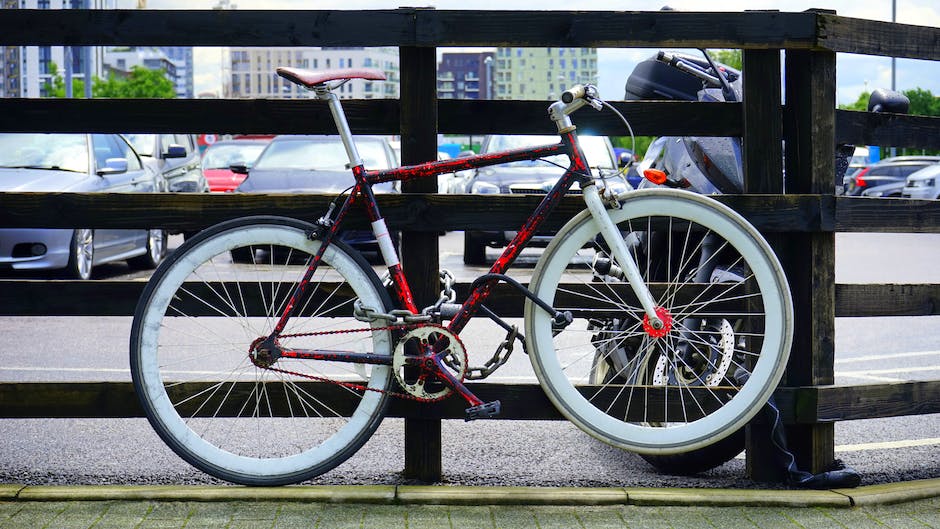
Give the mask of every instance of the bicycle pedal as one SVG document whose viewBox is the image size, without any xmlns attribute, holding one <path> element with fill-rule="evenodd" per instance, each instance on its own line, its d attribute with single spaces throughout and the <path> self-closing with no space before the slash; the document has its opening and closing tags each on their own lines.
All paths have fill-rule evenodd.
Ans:
<svg viewBox="0 0 940 529">
<path fill-rule="evenodd" d="M 466 413 L 465 421 L 469 422 L 470 421 L 479 419 L 492 418 L 498 416 L 501 410 L 501 405 L 498 400 L 465 409 Z"/>
</svg>

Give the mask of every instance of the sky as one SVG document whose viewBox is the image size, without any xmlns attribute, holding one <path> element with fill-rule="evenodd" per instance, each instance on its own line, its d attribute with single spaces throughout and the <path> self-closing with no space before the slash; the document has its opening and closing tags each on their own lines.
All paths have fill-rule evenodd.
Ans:
<svg viewBox="0 0 940 529">
<path fill-rule="evenodd" d="M 537 9 L 550 10 L 614 11 L 657 10 L 666 4 L 679 11 L 734 11 L 775 9 L 788 12 L 798 12 L 813 8 L 832 9 L 842 16 L 887 21 L 892 19 L 892 1 L 896 8 L 896 22 L 935 27 L 940 26 L 940 0 L 722 0 L 718 1 L 673 0 L 650 3 L 631 0 L 539 0 Z M 837 54 L 837 104 L 847 104 L 856 101 L 862 92 L 891 87 L 891 58 L 845 54 Z M 602 97 L 611 100 L 623 99 L 623 85 L 636 63 L 653 55 L 654 49 L 605 49 L 598 49 L 598 87 Z M 230 0 L 240 9 L 348 9 L 394 9 L 401 5 L 400 1 L 380 0 L 346 0 L 340 4 L 307 0 Z M 940 95 L 940 62 L 898 59 L 896 65 L 896 89 L 901 90 L 920 88 L 929 90 L 935 95 Z M 197 93 L 205 91 L 221 93 L 221 52 L 219 48 L 195 48 L 194 84 Z M 533 9 L 535 4 L 530 0 L 408 0 L 404 5 L 433 7 L 439 9 Z M 210 9 L 220 0 L 147 0 L 148 9 Z M 118 8 L 135 8 L 137 0 L 118 0 Z M 439 54 L 449 49 L 439 48 Z"/>
</svg>

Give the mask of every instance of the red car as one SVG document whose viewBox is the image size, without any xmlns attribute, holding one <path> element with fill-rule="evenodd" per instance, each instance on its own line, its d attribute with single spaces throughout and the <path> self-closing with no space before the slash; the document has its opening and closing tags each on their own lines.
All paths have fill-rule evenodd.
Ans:
<svg viewBox="0 0 940 529">
<path fill-rule="evenodd" d="M 230 169 L 234 165 L 244 166 L 250 168 L 268 143 L 270 139 L 234 139 L 212 143 L 205 151 L 202 158 L 202 172 L 206 179 L 211 192 L 231 192 L 246 178 L 245 174 L 237 174 Z"/>
</svg>

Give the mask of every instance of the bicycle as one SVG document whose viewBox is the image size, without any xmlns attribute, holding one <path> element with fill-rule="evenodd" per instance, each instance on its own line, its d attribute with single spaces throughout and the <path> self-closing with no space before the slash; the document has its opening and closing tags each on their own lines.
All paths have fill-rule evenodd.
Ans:
<svg viewBox="0 0 940 529">
<path fill-rule="evenodd" d="M 430 402 L 456 394 L 467 402 L 467 420 L 498 416 L 500 401 L 482 402 L 463 381 L 499 366 L 515 342 L 521 342 L 543 389 L 562 414 L 592 436 L 617 447 L 647 454 L 674 454 L 705 446 L 740 428 L 760 409 L 779 381 L 786 364 L 792 335 L 792 304 L 785 276 L 768 243 L 739 214 L 709 198 L 675 189 L 636 191 L 615 195 L 591 174 L 569 115 L 583 107 L 610 108 L 590 85 L 572 87 L 548 108 L 561 140 L 555 144 L 376 171 L 364 169 L 334 88 L 353 79 L 381 80 L 385 74 L 375 70 L 308 71 L 279 67 L 278 75 L 307 88 L 328 104 L 347 153 L 354 182 L 347 194 L 341 193 L 316 224 L 281 217 L 248 217 L 220 223 L 189 239 L 161 265 L 147 285 L 135 311 L 130 343 L 132 379 L 149 421 L 174 452 L 199 469 L 224 480 L 251 485 L 277 485 L 303 481 L 333 469 L 357 451 L 380 425 L 390 396 Z M 475 281 L 465 302 L 455 303 L 447 276 L 440 301 L 424 309 L 417 308 L 370 186 L 378 182 L 422 178 L 520 160 L 534 160 L 566 155 L 569 165 L 488 272 Z M 562 227 L 539 259 L 527 288 L 504 274 L 564 194 L 581 194 L 588 207 Z M 336 237 L 351 206 L 364 205 L 389 275 L 385 284 L 359 254 Z M 471 368 L 459 332 L 477 312 L 489 316 L 506 330 L 508 336 L 486 369 Z M 525 296 L 524 335 L 483 306 L 494 285 L 502 280 Z"/>
</svg>

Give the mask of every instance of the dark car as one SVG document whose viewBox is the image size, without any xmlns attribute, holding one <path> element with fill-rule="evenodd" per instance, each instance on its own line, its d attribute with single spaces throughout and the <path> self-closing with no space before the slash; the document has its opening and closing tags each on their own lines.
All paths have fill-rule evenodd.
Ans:
<svg viewBox="0 0 940 529">
<path fill-rule="evenodd" d="M 858 171 L 847 178 L 846 195 L 853 196 L 900 197 L 907 177 L 913 173 L 930 165 L 940 163 L 940 156 L 898 156 L 884 159 Z"/>
<path fill-rule="evenodd" d="M 568 165 L 567 156 L 560 155 L 545 160 L 523 161 L 482 168 L 474 171 L 464 172 L 458 192 L 477 194 L 545 194 L 555 185 Z M 595 175 L 605 177 L 607 184 L 618 194 L 631 188 L 618 173 L 618 165 L 610 140 L 603 136 L 579 135 L 579 142 Z M 464 231 L 464 260 L 465 264 L 480 265 L 485 264 L 485 250 L 487 246 L 499 248 L 506 246 L 517 233 L 513 231 Z M 557 143 L 558 136 L 520 135 L 491 135 L 484 138 L 480 152 L 486 154 L 505 150 Z M 551 239 L 551 234 L 538 234 L 532 241 L 532 245 L 546 244 Z M 575 185 L 570 192 L 580 192 Z"/>
<path fill-rule="evenodd" d="M 338 194 L 350 188 L 355 183 L 352 173 L 347 167 L 349 160 L 340 136 L 282 135 L 274 138 L 262 152 L 251 168 L 233 168 L 247 173 L 246 179 L 236 188 L 236 192 L 251 193 L 311 193 Z M 376 136 L 355 136 L 354 141 L 366 168 L 372 170 L 390 169 L 397 165 L 397 159 L 387 139 Z M 361 251 L 374 252 L 379 249 L 372 231 L 349 230 L 340 233 L 341 239 Z M 375 193 L 398 193 L 397 182 L 387 182 L 372 186 Z"/>
<path fill-rule="evenodd" d="M 116 134 L 8 134 L 0 134 L 0 192 L 156 192 L 158 176 L 145 165 L 124 138 Z M 23 228 L 0 228 L 0 269 L 27 270 L 63 270 L 69 278 L 90 279 L 93 266 L 109 262 L 125 260 L 134 268 L 154 268 L 164 257 L 166 250 L 166 232 L 158 229 L 147 230 L 96 229 L 79 227 L 75 229 Z"/>
</svg>

